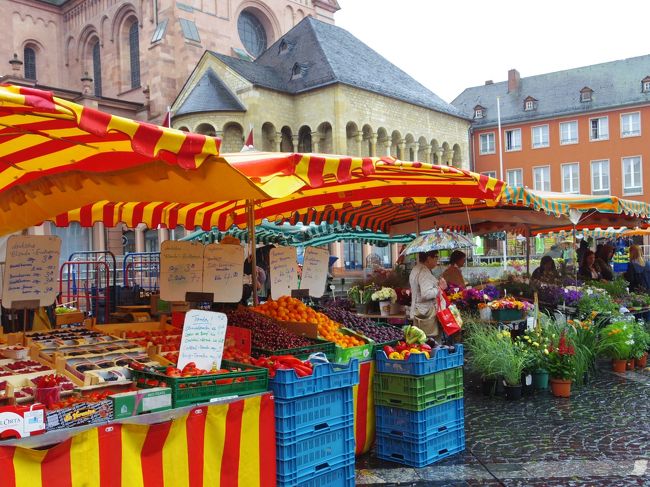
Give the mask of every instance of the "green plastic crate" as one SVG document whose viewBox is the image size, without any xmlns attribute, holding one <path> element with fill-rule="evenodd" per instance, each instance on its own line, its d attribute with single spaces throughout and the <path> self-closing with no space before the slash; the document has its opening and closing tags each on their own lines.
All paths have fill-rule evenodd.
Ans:
<svg viewBox="0 0 650 487">
<path fill-rule="evenodd" d="M 256 357 L 262 356 L 283 355 L 293 355 L 302 360 L 307 359 L 311 354 L 321 352 L 327 356 L 329 360 L 334 360 L 336 355 L 335 344 L 326 340 L 316 339 L 309 339 L 313 341 L 313 344 L 301 347 L 289 349 L 271 350 L 256 348 L 252 348 L 252 355 Z"/>
<path fill-rule="evenodd" d="M 155 367 L 157 373 L 131 369 L 133 377 L 138 387 L 143 388 L 157 387 L 161 384 L 147 384 L 146 380 L 164 382 L 166 387 L 170 387 L 172 391 L 172 407 L 176 408 L 199 403 L 207 402 L 214 398 L 247 395 L 262 392 L 268 390 L 268 369 L 224 360 L 221 368 L 229 369 L 246 368 L 247 370 L 218 374 L 213 374 L 191 377 L 169 377 L 164 374 L 166 367 Z M 144 382 L 138 380 L 144 378 Z"/>
<path fill-rule="evenodd" d="M 386 374 L 376 373 L 374 380 L 374 399 L 376 405 L 401 408 L 416 411 L 421 411 L 430 407 L 452 400 L 463 398 L 463 369 L 459 367 L 423 376 L 411 376 L 395 374 Z"/>
<path fill-rule="evenodd" d="M 366 345 L 344 348 L 337 344 L 335 344 L 335 350 L 334 363 L 346 363 L 353 359 L 357 359 L 361 362 L 372 360 L 374 356 L 373 354 L 374 344 L 372 340 L 366 338 L 362 335 L 346 328 L 340 328 L 341 333 L 354 336 L 363 340 L 368 341 Z"/>
</svg>

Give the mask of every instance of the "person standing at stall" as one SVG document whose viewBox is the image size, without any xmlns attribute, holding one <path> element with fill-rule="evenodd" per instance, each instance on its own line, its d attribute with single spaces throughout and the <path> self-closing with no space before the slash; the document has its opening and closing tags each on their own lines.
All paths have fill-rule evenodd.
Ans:
<svg viewBox="0 0 650 487">
<path fill-rule="evenodd" d="M 590 250 L 586 250 L 583 255 L 583 259 L 579 268 L 578 277 L 581 281 L 585 282 L 602 279 L 601 273 L 595 263 L 596 261 L 596 257 L 594 252 Z"/>
<path fill-rule="evenodd" d="M 614 247 L 608 244 L 606 244 L 599 248 L 596 254 L 595 266 L 598 270 L 603 280 L 612 281 L 614 278 L 614 274 L 613 269 L 611 265 L 611 261 L 614 255 Z"/>
<path fill-rule="evenodd" d="M 410 317 L 413 321 L 415 325 L 421 327 L 427 335 L 439 335 L 439 328 L 436 319 L 437 308 L 436 303 L 439 293 L 447 288 L 447 284 L 444 278 L 437 279 L 432 273 L 438 262 L 438 250 L 418 253 L 418 262 L 412 270 L 409 276 L 409 282 L 411 290 L 412 302 L 410 310 Z"/>
<path fill-rule="evenodd" d="M 466 284 L 461 270 L 464 266 L 466 261 L 466 254 L 459 250 L 454 250 L 450 256 L 450 263 L 446 270 L 443 272 L 442 276 L 451 288 L 464 288 Z"/>
<path fill-rule="evenodd" d="M 646 262 L 642 255 L 641 248 L 637 245 L 631 245 L 629 249 L 629 262 L 628 267 L 623 277 L 629 282 L 629 287 L 630 291 L 640 291 L 647 292 L 650 288 L 650 262 Z"/>
</svg>

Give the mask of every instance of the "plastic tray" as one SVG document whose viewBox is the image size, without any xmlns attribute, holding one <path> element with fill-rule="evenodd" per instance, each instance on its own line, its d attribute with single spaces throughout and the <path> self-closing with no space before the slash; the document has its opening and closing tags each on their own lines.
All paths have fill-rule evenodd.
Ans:
<svg viewBox="0 0 650 487">
<path fill-rule="evenodd" d="M 323 433 L 315 434 L 310 433 L 298 436 L 291 441 L 280 440 L 276 436 L 276 466 L 278 475 L 302 477 L 317 474 L 328 465 L 332 465 L 344 461 L 349 457 L 354 457 L 355 446 L 353 421 L 349 421 L 337 428 Z"/>
<path fill-rule="evenodd" d="M 301 434 L 318 432 L 339 424 L 354 417 L 352 387 L 344 387 L 289 400 L 275 399 L 275 415 L 276 435 L 287 433 Z"/>
<path fill-rule="evenodd" d="M 462 367 L 464 358 L 464 349 L 462 343 L 455 346 L 455 353 L 451 353 L 446 349 L 436 349 L 434 354 L 428 360 L 424 354 L 411 354 L 407 360 L 392 360 L 387 357 L 383 350 L 379 350 L 375 353 L 377 372 L 382 373 L 398 374 L 419 376 L 430 374 L 444 370 L 457 367 Z"/>
<path fill-rule="evenodd" d="M 172 406 L 175 408 L 209 401 L 211 398 L 247 395 L 266 391 L 268 387 L 268 369 L 223 360 L 222 368 L 244 368 L 248 370 L 217 374 L 212 374 L 193 377 L 168 377 L 164 375 L 165 367 L 155 367 L 159 373 L 130 369 L 134 379 L 140 388 L 158 387 L 159 385 L 147 385 L 146 380 L 164 381 L 165 385 L 172 389 Z M 144 378 L 144 383 L 137 380 Z"/>
<path fill-rule="evenodd" d="M 374 394 L 375 404 L 381 406 L 389 406 L 407 409 L 414 411 L 420 411 L 445 402 L 463 397 L 463 371 L 460 367 L 424 376 L 410 377 L 402 375 L 380 374 L 375 374 L 374 386 Z"/>
<path fill-rule="evenodd" d="M 374 347 L 374 342 L 355 332 L 341 327 L 341 333 L 348 335 L 352 335 L 368 342 L 364 345 L 346 348 L 344 348 L 335 343 L 335 352 L 334 363 L 346 363 L 353 359 L 357 359 L 361 362 L 372 360 L 373 356 L 372 354 Z"/>
<path fill-rule="evenodd" d="M 449 428 L 460 421 L 464 421 L 464 398 L 450 401 L 419 411 L 412 411 L 395 407 L 375 406 L 377 432 L 388 436 L 410 440 L 417 441 L 433 432 Z"/>
<path fill-rule="evenodd" d="M 270 389 L 273 391 L 276 399 L 291 399 L 334 389 L 345 387 L 350 387 L 359 383 L 359 363 L 357 359 L 352 359 L 346 364 L 334 364 L 330 363 L 314 365 L 312 375 L 299 378 L 293 370 L 277 370 L 274 378 L 269 380 Z"/>
<path fill-rule="evenodd" d="M 262 355 L 266 356 L 279 355 L 293 355 L 302 360 L 306 359 L 313 353 L 323 352 L 330 360 L 334 360 L 335 354 L 335 343 L 319 339 L 308 339 L 314 343 L 307 346 L 289 349 L 271 350 L 256 348 L 252 348 L 252 355 L 258 357 Z"/>
<path fill-rule="evenodd" d="M 404 439 L 396 438 L 377 433 L 376 454 L 378 458 L 403 464 L 414 467 L 424 467 L 459 452 L 465 450 L 465 438 L 464 423 L 456 426 L 415 441 L 409 441 Z"/>
<path fill-rule="evenodd" d="M 303 476 L 291 475 L 277 475 L 277 487 L 284 487 L 296 486 L 305 487 L 354 487 L 355 483 L 355 470 L 354 455 L 349 455 L 336 463 L 326 462 L 320 465 L 317 471 L 312 474 L 307 474 Z"/>
</svg>

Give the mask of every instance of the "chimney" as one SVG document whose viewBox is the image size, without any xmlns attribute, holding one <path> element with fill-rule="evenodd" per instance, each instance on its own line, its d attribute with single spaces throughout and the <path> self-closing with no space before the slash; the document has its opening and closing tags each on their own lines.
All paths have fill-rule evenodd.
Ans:
<svg viewBox="0 0 650 487">
<path fill-rule="evenodd" d="M 493 84 L 493 80 L 486 80 L 485 83 L 485 85 L 491 85 Z"/>
<path fill-rule="evenodd" d="M 520 76 L 519 72 L 515 69 L 510 69 L 508 72 L 508 93 L 518 91 L 520 86 Z"/>
</svg>

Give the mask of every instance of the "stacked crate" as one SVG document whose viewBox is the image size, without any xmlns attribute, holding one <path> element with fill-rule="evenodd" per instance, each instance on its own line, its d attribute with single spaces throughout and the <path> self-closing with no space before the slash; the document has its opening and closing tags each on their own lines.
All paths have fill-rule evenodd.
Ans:
<svg viewBox="0 0 650 487">
<path fill-rule="evenodd" d="M 379 458 L 415 467 L 423 467 L 465 449 L 463 382 L 463 345 L 456 345 L 455 350 L 437 349 L 428 360 L 424 354 L 413 354 L 406 360 L 390 360 L 382 350 L 376 353 L 377 372 L 375 376 L 374 391 L 376 418 L 376 454 Z"/>
<path fill-rule="evenodd" d="M 355 457 L 353 388 L 359 381 L 359 362 L 354 359 L 345 364 L 326 363 L 314 365 L 312 375 L 298 378 L 293 370 L 277 370 L 275 378 L 270 380 L 270 386 L 274 393 L 275 405 L 277 486 L 344 487 L 355 483 Z"/>
</svg>

